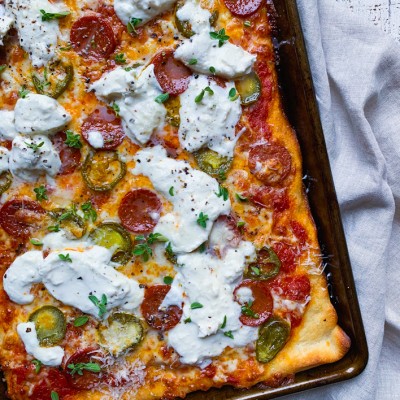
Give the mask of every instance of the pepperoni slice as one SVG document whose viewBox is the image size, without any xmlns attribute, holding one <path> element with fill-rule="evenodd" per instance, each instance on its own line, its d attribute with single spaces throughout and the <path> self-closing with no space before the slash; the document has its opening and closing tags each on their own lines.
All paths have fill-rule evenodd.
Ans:
<svg viewBox="0 0 400 400">
<path fill-rule="evenodd" d="M 116 116 L 115 112 L 106 107 L 102 106 L 95 109 L 95 111 L 82 123 L 82 135 L 88 143 L 98 150 L 114 150 L 121 144 L 125 136 L 122 127 L 120 118 Z M 94 141 L 100 134 L 104 145 L 100 146 L 95 144 Z"/>
<path fill-rule="evenodd" d="M 157 54 L 152 61 L 154 65 L 154 71 L 157 79 L 163 91 L 173 95 L 178 95 L 187 90 L 189 83 L 189 79 L 192 73 L 183 63 L 175 59 L 173 50 L 166 50 Z"/>
<path fill-rule="evenodd" d="M 283 146 L 277 145 L 260 144 L 251 148 L 248 159 L 248 164 L 252 174 L 263 183 L 267 185 L 276 185 L 282 182 L 290 173 L 292 164 L 290 153 Z"/>
<path fill-rule="evenodd" d="M 291 221 L 291 223 L 290 224 L 293 231 L 293 232 L 299 241 L 300 245 L 303 246 L 305 245 L 308 239 L 308 235 L 305 229 L 301 224 L 296 221 Z"/>
<path fill-rule="evenodd" d="M 154 329 L 163 331 L 170 330 L 178 324 L 182 316 L 182 309 L 177 306 L 170 306 L 164 310 L 159 309 L 164 299 L 171 287 L 168 285 L 156 285 L 146 289 L 143 304 L 142 302 L 141 309 L 142 313 L 148 324 Z"/>
<path fill-rule="evenodd" d="M 73 49 L 81 56 L 88 59 L 100 60 L 107 59 L 116 47 L 116 43 L 114 33 L 111 25 L 100 15 L 91 14 L 82 17 L 74 23 L 71 29 L 70 39 Z"/>
<path fill-rule="evenodd" d="M 240 316 L 240 320 L 244 325 L 249 326 L 259 326 L 263 324 L 272 315 L 273 305 L 273 299 L 268 286 L 262 281 L 250 280 L 245 280 L 235 289 L 234 294 L 235 298 L 237 291 L 241 288 L 246 287 L 251 289 L 254 300 L 251 305 L 250 310 L 254 313 L 253 316 L 243 314 Z M 257 315 L 257 318 L 254 316 Z"/>
<path fill-rule="evenodd" d="M 273 249 L 278 256 L 281 262 L 281 268 L 282 272 L 289 273 L 293 272 L 296 267 L 296 263 L 298 255 L 298 249 L 290 245 L 283 242 L 280 242 L 273 245 Z"/>
<path fill-rule="evenodd" d="M 292 301 L 303 302 L 307 300 L 310 295 L 311 287 L 310 282 L 307 276 L 303 275 L 296 276 L 291 276 L 279 277 L 274 281 L 270 283 L 271 289 L 278 292 L 279 296 Z"/>
<path fill-rule="evenodd" d="M 65 143 L 67 137 L 65 132 L 61 132 L 56 134 L 52 139 L 53 144 L 59 155 L 62 163 L 61 168 L 58 175 L 67 175 L 72 173 L 79 167 L 81 160 L 81 153 L 80 149 L 67 146 Z"/>
<path fill-rule="evenodd" d="M 37 227 L 41 220 L 45 216 L 45 211 L 40 204 L 34 201 L 26 200 L 12 200 L 7 202 L 6 202 L 0 210 L 0 225 L 9 235 L 23 239 L 29 238 L 31 234 Z"/>
<path fill-rule="evenodd" d="M 158 196 L 150 190 L 146 189 L 138 189 L 130 192 L 124 197 L 119 207 L 119 217 L 123 226 L 127 229 L 135 233 L 151 233 L 159 220 L 162 204 Z"/>
<path fill-rule="evenodd" d="M 97 358 L 99 356 L 99 352 L 97 348 L 87 348 L 79 350 L 70 357 L 65 364 L 65 368 L 67 379 L 70 385 L 71 386 L 76 389 L 83 390 L 91 389 L 97 386 L 105 377 L 104 370 L 100 373 L 88 371 L 84 369 L 82 371 L 82 375 L 78 373 L 71 374 L 71 369 L 67 367 L 72 364 L 76 365 L 82 363 L 96 363 L 101 365 Z"/>
<path fill-rule="evenodd" d="M 51 399 L 51 391 L 58 393 L 60 400 L 76 393 L 75 389 L 71 387 L 67 379 L 66 374 L 56 369 L 50 369 L 46 377 L 37 384 L 34 388 L 32 394 L 29 398 L 36 400 L 47 400 Z"/>
<path fill-rule="evenodd" d="M 237 225 L 236 219 L 231 215 L 223 215 L 218 218 L 214 224 L 209 238 L 209 247 L 222 257 L 224 256 L 229 248 L 237 248 L 241 242 L 242 236 L 240 231 Z"/>
<path fill-rule="evenodd" d="M 252 201 L 257 205 L 265 208 L 274 210 L 280 212 L 287 210 L 290 206 L 289 197 L 288 197 L 286 189 L 278 189 L 270 187 L 261 187 L 259 188 L 252 188 L 250 197 Z"/>
<path fill-rule="evenodd" d="M 224 0 L 226 7 L 230 10 L 232 14 L 239 16 L 247 16 L 252 14 L 257 11 L 260 7 L 262 3 L 262 0 Z"/>
</svg>

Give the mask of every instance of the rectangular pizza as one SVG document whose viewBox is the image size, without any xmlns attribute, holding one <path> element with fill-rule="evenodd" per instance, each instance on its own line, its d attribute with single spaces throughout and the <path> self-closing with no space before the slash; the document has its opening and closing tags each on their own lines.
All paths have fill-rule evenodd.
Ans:
<svg viewBox="0 0 400 400">
<path fill-rule="evenodd" d="M 15 400 L 179 399 L 195 391 L 224 387 L 249 388 L 258 384 L 274 388 L 292 382 L 297 372 L 341 359 L 350 348 L 350 340 L 337 323 L 337 314 L 330 301 L 316 229 L 303 185 L 301 154 L 297 138 L 283 111 L 277 79 L 270 2 L 257 0 L 1 0 L 0 5 L 0 360 L 9 398 Z"/>
</svg>

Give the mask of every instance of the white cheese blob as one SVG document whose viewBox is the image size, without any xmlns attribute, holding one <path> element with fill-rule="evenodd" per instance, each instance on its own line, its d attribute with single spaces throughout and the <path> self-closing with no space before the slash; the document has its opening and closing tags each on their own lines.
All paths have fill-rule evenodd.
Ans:
<svg viewBox="0 0 400 400">
<path fill-rule="evenodd" d="M 142 20 L 139 25 L 145 24 L 152 19 L 162 13 L 169 10 L 175 2 L 177 0 L 114 0 L 114 8 L 117 15 L 124 24 L 126 25 L 130 22 L 131 18 L 136 18 Z"/>
<path fill-rule="evenodd" d="M 103 295 L 107 296 L 107 312 L 118 307 L 127 310 L 132 310 L 139 306 L 143 299 L 143 291 L 135 280 L 129 278 L 115 270 L 111 262 L 112 252 L 106 248 L 94 245 L 88 242 L 77 240 L 73 241 L 67 239 L 64 232 L 48 234 L 43 241 L 44 249 L 50 252 L 45 259 L 40 251 L 30 251 L 17 258 L 6 272 L 3 279 L 5 291 L 14 302 L 21 304 L 27 304 L 33 300 L 30 291 L 32 284 L 42 282 L 52 296 L 63 303 L 74 307 L 97 318 L 99 317 L 99 308 L 90 300 L 89 296 L 96 296 L 100 302 Z M 63 261 L 61 256 L 68 256 L 71 261 Z"/>
<path fill-rule="evenodd" d="M 88 137 L 88 141 L 91 146 L 96 149 L 99 149 L 104 147 L 104 138 L 102 134 L 99 131 L 93 130 L 94 131 L 90 131 L 87 133 Z"/>
<path fill-rule="evenodd" d="M 16 176 L 25 181 L 29 181 L 34 182 L 41 176 L 46 174 L 53 177 L 58 173 L 61 167 L 61 160 L 51 141 L 45 136 L 40 136 L 26 137 L 19 135 L 13 140 L 12 147 L 9 158 L 9 168 L 11 173 Z"/>
<path fill-rule="evenodd" d="M 239 319 L 241 315 L 241 306 L 235 301 L 233 292 L 242 278 L 245 265 L 256 259 L 256 252 L 254 246 L 248 242 L 242 242 L 237 249 L 229 249 L 223 260 L 206 253 L 198 253 L 179 255 L 177 261 L 179 266 L 170 291 L 167 295 L 161 307 L 184 304 L 181 322 L 174 328 L 168 332 L 167 343 L 176 350 L 181 357 L 181 362 L 188 364 L 203 364 L 209 362 L 209 358 L 220 355 L 226 347 L 243 347 L 257 338 L 257 328 L 243 326 Z M 232 333 L 233 339 L 223 334 L 228 332 Z M 196 303 L 201 306 L 193 309 L 192 305 Z M 184 323 L 189 317 L 191 323 Z"/>
<path fill-rule="evenodd" d="M 18 133 L 15 127 L 15 118 L 14 111 L 4 110 L 0 110 L 0 139 L 3 140 L 13 140 L 16 136 Z"/>
<path fill-rule="evenodd" d="M 170 240 L 174 252 L 190 252 L 194 250 L 207 240 L 215 220 L 221 215 L 227 215 L 230 211 L 230 200 L 225 201 L 216 195 L 219 191 L 219 185 L 217 181 L 203 172 L 193 168 L 186 162 L 168 158 L 166 151 L 161 145 L 151 148 L 146 148 L 135 155 L 136 166 L 132 173 L 148 176 L 156 190 L 173 204 L 173 211 L 161 217 L 154 231 L 162 234 Z M 201 213 L 208 218 L 205 228 L 199 225 L 198 220 Z M 169 193 L 173 186 L 173 196 Z"/>
<path fill-rule="evenodd" d="M 248 304 L 254 302 L 254 299 L 253 294 L 251 288 L 247 287 L 244 286 L 244 287 L 239 288 L 236 293 L 236 297 L 239 304 L 243 305 Z"/>
<path fill-rule="evenodd" d="M 126 134 L 131 140 L 139 142 L 141 144 L 147 143 L 153 133 L 164 125 L 166 114 L 166 110 L 164 105 L 156 102 L 156 98 L 163 93 L 159 84 L 154 74 L 154 65 L 152 64 L 142 70 L 125 71 L 123 68 L 119 68 L 105 75 L 91 86 L 90 90 L 95 91 L 97 97 L 111 105 L 115 103 L 119 109 L 119 114 L 122 119 L 123 127 Z"/>
<path fill-rule="evenodd" d="M 6 0 L 6 9 L 15 19 L 15 26 L 18 31 L 21 46 L 30 56 L 33 66 L 40 67 L 49 63 L 55 56 L 55 52 L 60 31 L 57 19 L 49 21 L 43 21 L 40 11 L 42 9 L 50 13 L 59 13 L 66 10 L 58 5 L 61 3 L 54 3 L 47 0 Z"/>
<path fill-rule="evenodd" d="M 175 52 L 175 57 L 185 63 L 188 67 L 197 72 L 205 74 L 211 74 L 210 69 L 212 66 L 215 70 L 215 74 L 227 79 L 233 79 L 244 75 L 250 73 L 256 60 L 256 56 L 229 42 L 225 42 L 222 46 L 219 46 L 219 41 L 211 38 L 210 33 L 212 30 L 210 23 L 206 24 L 205 21 L 206 12 L 211 17 L 209 12 L 201 8 L 200 4 L 196 0 L 186 1 L 184 6 L 177 13 L 178 18 L 182 21 L 187 21 L 191 24 L 193 32 L 197 33 L 188 39 L 185 39 Z M 189 62 L 194 59 L 198 60 L 196 64 Z"/>
<path fill-rule="evenodd" d="M 4 147 L 0 147 L 0 175 L 9 170 L 8 162 L 9 158 L 9 150 Z"/>
<path fill-rule="evenodd" d="M 3 45 L 3 40 L 5 36 L 8 32 L 14 22 L 14 18 L 7 13 L 4 6 L 0 3 L 0 45 Z"/>
<path fill-rule="evenodd" d="M 180 116 L 181 121 L 179 131 L 179 137 L 183 148 L 190 152 L 196 151 L 203 147 L 207 147 L 224 156 L 233 157 L 234 149 L 238 140 L 241 135 L 236 135 L 236 126 L 240 119 L 242 112 L 240 97 L 233 102 L 229 97 L 230 90 L 236 88 L 232 82 L 228 82 L 224 89 L 203 75 L 196 77 L 192 77 L 188 88 L 180 97 L 181 101 Z M 211 88 L 213 95 L 206 91 L 203 98 L 199 103 L 195 101 L 196 97 L 207 87 Z"/>
<path fill-rule="evenodd" d="M 36 94 L 29 94 L 26 98 L 22 98 L 17 101 L 14 112 L 15 114 L 15 127 L 18 132 L 26 135 L 47 134 L 55 133 L 64 127 L 71 121 L 71 117 L 65 109 L 54 99 L 44 95 Z"/>
<path fill-rule="evenodd" d="M 27 323 L 22 323 L 18 324 L 17 329 L 18 334 L 24 344 L 26 352 L 31 355 L 36 359 L 40 361 L 44 365 L 54 367 L 61 365 L 64 354 L 64 350 L 60 346 L 48 347 L 41 347 L 38 340 L 35 325 L 32 321 Z"/>
</svg>

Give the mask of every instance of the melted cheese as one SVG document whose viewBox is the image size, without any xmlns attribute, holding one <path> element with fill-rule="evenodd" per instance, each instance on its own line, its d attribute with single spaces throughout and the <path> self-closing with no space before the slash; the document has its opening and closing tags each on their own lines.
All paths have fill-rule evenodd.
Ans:
<svg viewBox="0 0 400 400">
<path fill-rule="evenodd" d="M 229 81 L 224 89 L 212 81 L 208 80 L 207 76 L 201 75 L 191 79 L 188 89 L 180 96 L 181 100 L 179 138 L 182 145 L 187 151 L 192 152 L 196 151 L 206 146 L 224 156 L 232 157 L 236 143 L 240 136 L 236 136 L 236 126 L 239 121 L 242 114 L 242 110 L 239 98 L 232 102 L 229 96 L 230 90 L 235 88 L 234 84 Z M 208 86 L 214 93 L 205 92 L 203 99 L 199 102 L 195 101 L 196 97 Z"/>
<path fill-rule="evenodd" d="M 187 162 L 175 160 L 167 157 L 166 150 L 159 146 L 142 150 L 135 155 L 136 167 L 132 172 L 149 177 L 155 189 L 173 204 L 173 212 L 162 215 L 154 231 L 162 234 L 171 241 L 172 249 L 176 252 L 190 252 L 194 250 L 207 240 L 215 220 L 222 214 L 228 214 L 230 210 L 230 200 L 225 201 L 216 195 L 220 189 L 217 181 L 208 175 L 191 167 Z M 198 220 L 201 212 L 209 217 L 205 228 L 199 225 Z M 174 195 L 169 194 L 172 186 L 174 190 Z"/>
<path fill-rule="evenodd" d="M 0 175 L 9 170 L 8 162 L 9 158 L 9 153 L 8 149 L 4 148 L 5 147 L 0 147 Z"/>
<path fill-rule="evenodd" d="M 1 120 L 0 129 L 0 140 L 13 140 L 16 136 L 18 133 L 15 127 L 15 118 L 14 111 L 4 110 L 0 110 L 0 122 Z"/>
</svg>

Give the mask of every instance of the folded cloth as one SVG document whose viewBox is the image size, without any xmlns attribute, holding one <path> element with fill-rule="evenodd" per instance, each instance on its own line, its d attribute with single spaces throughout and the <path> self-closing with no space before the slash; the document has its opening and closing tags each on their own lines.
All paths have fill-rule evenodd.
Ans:
<svg viewBox="0 0 400 400">
<path fill-rule="evenodd" d="M 329 154 L 342 215 L 370 353 L 369 363 L 364 373 L 352 380 L 290 397 L 290 399 L 387 400 L 400 399 L 400 189 L 400 45 L 380 31 L 363 17 L 359 17 L 334 0 L 297 0 L 300 13 Z"/>
</svg>

